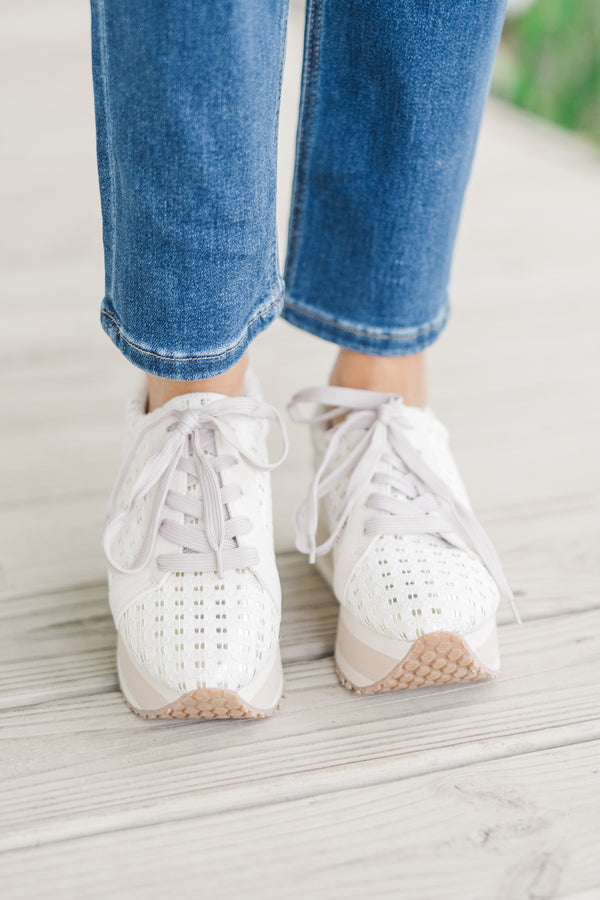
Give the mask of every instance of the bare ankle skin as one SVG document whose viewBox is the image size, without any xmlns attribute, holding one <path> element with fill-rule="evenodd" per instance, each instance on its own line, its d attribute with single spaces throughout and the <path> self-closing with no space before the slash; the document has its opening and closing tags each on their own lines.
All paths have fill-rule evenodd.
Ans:
<svg viewBox="0 0 600 900">
<path fill-rule="evenodd" d="M 206 392 L 212 392 L 232 396 L 240 396 L 243 392 L 244 379 L 248 364 L 248 354 L 245 354 L 237 364 L 225 373 L 208 379 L 196 381 L 172 381 L 147 374 L 148 390 L 148 412 L 151 412 L 176 396 L 187 393 Z"/>
<path fill-rule="evenodd" d="M 330 385 L 389 393 L 396 393 L 402 396 L 407 405 L 424 408 L 427 402 L 427 387 L 426 360 L 424 351 L 413 355 L 400 357 L 382 357 L 366 355 L 341 348 L 330 377 Z"/>
</svg>

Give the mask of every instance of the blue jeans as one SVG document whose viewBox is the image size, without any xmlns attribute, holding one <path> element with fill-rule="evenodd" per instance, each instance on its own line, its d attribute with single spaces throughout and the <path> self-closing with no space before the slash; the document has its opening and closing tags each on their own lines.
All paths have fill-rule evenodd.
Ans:
<svg viewBox="0 0 600 900">
<path fill-rule="evenodd" d="M 224 372 L 238 361 L 253 338 L 279 314 L 300 328 L 352 350 L 375 355 L 395 356 L 416 353 L 434 341 L 448 320 L 447 284 L 458 221 L 504 15 L 505 0 L 308 0 L 300 115 L 285 278 L 279 273 L 275 216 L 277 130 L 288 0 L 92 0 L 93 67 L 106 280 L 101 316 L 104 329 L 132 364 L 161 377 L 179 380 L 203 379 Z"/>
</svg>

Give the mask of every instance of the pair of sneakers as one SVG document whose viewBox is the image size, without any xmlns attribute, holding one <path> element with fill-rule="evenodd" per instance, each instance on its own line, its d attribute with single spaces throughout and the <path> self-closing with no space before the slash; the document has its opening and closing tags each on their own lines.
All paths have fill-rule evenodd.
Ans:
<svg viewBox="0 0 600 900">
<path fill-rule="evenodd" d="M 281 590 L 274 552 L 270 471 L 284 459 L 288 440 L 280 413 L 263 401 L 255 376 L 247 373 L 244 396 L 232 398 L 213 393 L 188 393 L 174 398 L 158 409 L 146 414 L 146 391 L 141 387 L 127 411 L 128 449 L 110 498 L 102 544 L 109 564 L 109 598 L 118 634 L 118 669 L 122 692 L 133 711 L 148 718 L 228 718 L 267 716 L 277 708 L 284 688 L 279 641 Z M 341 683 L 361 694 L 493 677 L 499 668 L 495 613 L 501 595 L 513 600 L 494 549 L 473 514 L 449 448 L 446 431 L 431 411 L 405 406 L 398 395 L 332 387 L 301 390 L 287 407 L 293 419 L 311 425 L 316 471 L 296 516 L 296 543 L 328 580 L 340 605 L 335 657 Z M 265 439 L 271 422 L 280 430 L 284 447 L 280 459 L 269 463 Z M 311 419 L 302 414 L 305 403 L 318 406 Z"/>
</svg>

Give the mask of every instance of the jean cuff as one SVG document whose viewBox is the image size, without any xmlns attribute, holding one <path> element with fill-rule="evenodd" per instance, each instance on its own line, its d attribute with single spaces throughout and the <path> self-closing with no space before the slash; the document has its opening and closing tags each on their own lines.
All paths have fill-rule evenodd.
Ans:
<svg viewBox="0 0 600 900">
<path fill-rule="evenodd" d="M 280 315 L 283 303 L 283 287 L 278 293 L 270 298 L 264 307 L 254 315 L 246 325 L 236 341 L 229 347 L 214 353 L 206 352 L 194 353 L 187 351 L 170 356 L 155 352 L 148 348 L 140 346 L 123 328 L 109 299 L 105 297 L 101 307 L 101 320 L 102 328 L 121 352 L 132 364 L 146 372 L 161 378 L 180 381 L 202 380 L 222 374 L 232 368 L 243 356 L 252 340 L 265 330 L 270 323 Z"/>
<path fill-rule="evenodd" d="M 281 314 L 285 320 L 301 329 L 344 348 L 368 355 L 397 357 L 414 354 L 423 350 L 435 341 L 447 324 L 450 312 L 450 307 L 447 297 L 433 319 L 420 325 L 404 328 L 383 330 L 371 327 L 361 327 L 345 321 L 339 322 L 321 312 L 308 308 L 286 295 L 284 307 Z"/>
</svg>

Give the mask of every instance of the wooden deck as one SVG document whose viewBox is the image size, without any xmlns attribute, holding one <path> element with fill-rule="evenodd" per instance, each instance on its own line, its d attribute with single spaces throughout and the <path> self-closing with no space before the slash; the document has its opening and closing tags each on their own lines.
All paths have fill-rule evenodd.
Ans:
<svg viewBox="0 0 600 900">
<path fill-rule="evenodd" d="M 118 690 L 100 536 L 107 495 L 120 458 L 123 399 L 135 376 L 99 329 L 102 276 L 86 7 L 71 0 L 23 0 L 5 12 L 0 38 L 5 94 L 2 151 L 3 225 L 3 297 L 0 366 L 1 461 L 0 472 L 0 761 L 3 783 L 0 807 L 0 895 L 4 898 L 262 898 L 457 900 L 597 900 L 600 896 L 600 597 L 600 514 L 599 293 L 600 159 L 590 145 L 494 104 L 488 111 L 463 221 L 454 276 L 452 324 L 431 354 L 432 404 L 452 429 L 453 443 L 476 508 L 499 549 L 526 624 L 521 628 L 501 609 L 502 678 L 494 682 L 359 698 L 339 687 L 331 661 L 337 606 L 319 577 L 292 548 L 291 515 L 307 474 L 306 436 L 293 425 L 291 458 L 275 479 L 278 542 L 285 600 L 282 639 L 286 673 L 285 707 L 269 721 L 189 723 L 141 721 L 128 711 Z M 332 358 L 330 347 L 280 322 L 258 341 L 254 357 L 269 399 L 282 407 L 292 390 L 323 377 Z M 294 7 L 282 119 L 282 228 L 289 180 L 300 40 L 298 9 Z"/>
</svg>

